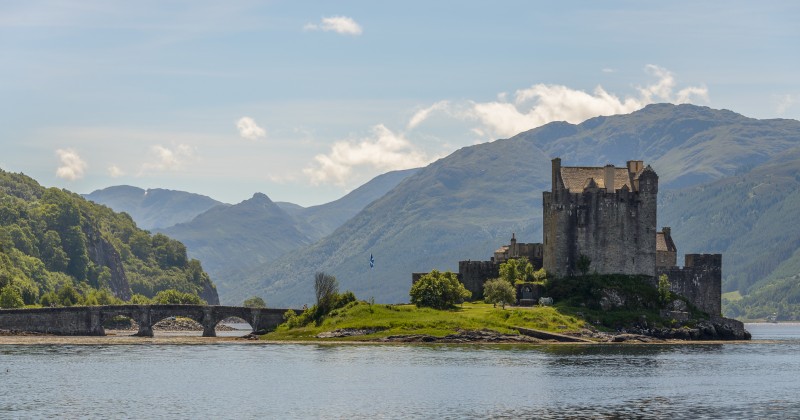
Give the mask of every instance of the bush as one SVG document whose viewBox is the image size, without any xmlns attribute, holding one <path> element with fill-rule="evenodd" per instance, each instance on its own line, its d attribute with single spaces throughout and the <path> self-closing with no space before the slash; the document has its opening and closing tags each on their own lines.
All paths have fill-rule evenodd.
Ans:
<svg viewBox="0 0 800 420">
<path fill-rule="evenodd" d="M 668 278 L 666 274 L 661 274 L 659 277 L 657 287 L 658 292 L 661 302 L 665 304 L 670 301 L 671 297 L 670 289 L 671 285 Z"/>
<path fill-rule="evenodd" d="M 82 297 L 74 288 L 70 283 L 65 283 L 61 288 L 56 294 L 58 301 L 57 305 L 66 306 L 73 306 L 82 304 Z"/>
<path fill-rule="evenodd" d="M 487 303 L 491 303 L 495 305 L 499 302 L 504 309 L 506 304 L 510 304 L 516 301 L 516 290 L 509 282 L 501 278 L 497 278 L 488 281 L 484 283 L 484 301 Z"/>
<path fill-rule="evenodd" d="M 263 298 L 262 298 L 258 296 L 254 296 L 252 297 L 247 299 L 243 302 L 243 306 L 245 307 L 254 308 L 266 308 L 266 304 Z"/>
<path fill-rule="evenodd" d="M 153 299 L 153 304 L 185 304 L 202 305 L 207 303 L 196 295 L 182 292 L 172 289 L 160 291 Z"/>
<path fill-rule="evenodd" d="M 24 302 L 21 295 L 18 290 L 10 285 L 7 285 L 0 290 L 0 308 L 19 308 L 24 306 Z"/>
<path fill-rule="evenodd" d="M 145 296 L 141 294 L 133 294 L 129 302 L 130 304 L 139 305 L 148 305 L 152 303 L 150 299 Z"/>
<path fill-rule="evenodd" d="M 471 297 L 471 292 L 465 289 L 462 283 L 459 282 L 455 274 L 449 271 L 442 273 L 437 270 L 433 271 L 421 277 L 412 287 L 410 291 L 411 301 L 419 307 L 429 307 L 437 309 L 444 309 L 449 308 Z"/>
</svg>

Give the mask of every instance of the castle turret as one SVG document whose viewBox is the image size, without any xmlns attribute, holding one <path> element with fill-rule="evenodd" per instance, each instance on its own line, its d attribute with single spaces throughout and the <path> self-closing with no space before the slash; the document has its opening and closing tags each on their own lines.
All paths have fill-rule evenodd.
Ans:
<svg viewBox="0 0 800 420">
<path fill-rule="evenodd" d="M 515 233 L 512 233 L 512 237 L 510 241 L 509 252 L 509 258 L 515 258 L 519 257 L 519 255 L 516 238 L 515 237 Z"/>
<path fill-rule="evenodd" d="M 560 179 L 561 175 L 561 158 L 553 158 L 552 161 L 552 185 L 551 190 L 554 194 L 561 189 L 561 183 Z"/>
<path fill-rule="evenodd" d="M 614 179 L 615 181 L 615 167 L 613 164 L 609 164 L 604 167 L 604 182 L 605 188 L 607 193 L 613 193 L 615 190 Z"/>
</svg>

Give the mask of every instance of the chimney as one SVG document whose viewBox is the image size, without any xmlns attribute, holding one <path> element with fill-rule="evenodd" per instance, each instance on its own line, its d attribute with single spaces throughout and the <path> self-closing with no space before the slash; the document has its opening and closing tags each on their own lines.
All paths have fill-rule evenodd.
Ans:
<svg viewBox="0 0 800 420">
<path fill-rule="evenodd" d="M 605 188 L 607 193 L 611 193 L 615 192 L 614 184 L 615 174 L 615 167 L 611 164 L 607 164 L 604 169 L 604 180 Z"/>
<path fill-rule="evenodd" d="M 552 185 L 551 192 L 555 193 L 557 191 L 559 182 L 558 181 L 560 177 L 561 162 L 561 158 L 553 158 L 552 161 Z"/>
<path fill-rule="evenodd" d="M 664 233 L 665 238 L 667 238 L 671 237 L 671 228 L 669 227 L 663 227 L 662 229 L 663 235 Z"/>
<path fill-rule="evenodd" d="M 643 169 L 643 161 L 639 160 L 630 160 L 632 161 L 627 161 L 627 165 L 629 173 L 632 175 L 634 175 L 639 172 Z"/>
</svg>

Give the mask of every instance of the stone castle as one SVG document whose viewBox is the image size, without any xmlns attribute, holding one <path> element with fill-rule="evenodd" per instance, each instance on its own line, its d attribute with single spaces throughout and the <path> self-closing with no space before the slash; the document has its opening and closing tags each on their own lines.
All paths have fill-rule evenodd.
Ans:
<svg viewBox="0 0 800 420">
<path fill-rule="evenodd" d="M 658 176 L 649 165 L 645 167 L 642 161 L 628 161 L 624 167 L 572 167 L 562 166 L 560 157 L 552 160 L 552 190 L 543 192 L 543 243 L 518 243 L 513 234 L 509 245 L 499 248 L 489 261 L 459 261 L 459 279 L 476 298 L 483 295 L 483 284 L 486 280 L 498 277 L 500 264 L 511 258 L 527 258 L 536 269 L 543 268 L 555 278 L 580 274 L 578 260 L 589 261 L 588 272 L 608 274 L 644 275 L 655 285 L 660 274 L 667 274 L 672 291 L 685 297 L 699 309 L 713 316 L 721 316 L 721 254 L 685 254 L 685 267 L 677 267 L 677 250 L 668 226 L 657 232 L 657 210 Z M 411 281 L 416 281 L 423 273 L 414 273 Z"/>
</svg>

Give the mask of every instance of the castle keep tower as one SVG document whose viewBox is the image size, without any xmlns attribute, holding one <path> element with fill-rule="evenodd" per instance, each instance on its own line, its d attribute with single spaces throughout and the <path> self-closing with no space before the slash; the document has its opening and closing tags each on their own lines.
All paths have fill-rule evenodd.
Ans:
<svg viewBox="0 0 800 420">
<path fill-rule="evenodd" d="M 643 161 L 628 161 L 626 167 L 618 168 L 612 165 L 601 167 L 562 167 L 560 158 L 552 159 L 552 189 L 543 193 L 544 243 L 543 267 L 557 277 L 579 274 L 576 264 L 582 254 L 592 260 L 588 271 L 603 274 L 619 274 L 656 276 L 656 213 L 658 186 L 658 176 L 650 166 L 643 167 Z"/>
</svg>

